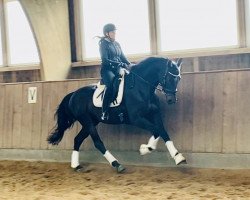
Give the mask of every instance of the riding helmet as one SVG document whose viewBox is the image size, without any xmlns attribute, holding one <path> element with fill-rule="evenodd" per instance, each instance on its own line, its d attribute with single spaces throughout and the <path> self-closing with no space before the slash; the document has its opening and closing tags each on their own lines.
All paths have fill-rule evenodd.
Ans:
<svg viewBox="0 0 250 200">
<path fill-rule="evenodd" d="M 103 28 L 103 33 L 105 36 L 107 32 L 108 33 L 112 31 L 115 31 L 116 30 L 116 26 L 114 24 L 110 23 L 106 24 Z"/>
</svg>

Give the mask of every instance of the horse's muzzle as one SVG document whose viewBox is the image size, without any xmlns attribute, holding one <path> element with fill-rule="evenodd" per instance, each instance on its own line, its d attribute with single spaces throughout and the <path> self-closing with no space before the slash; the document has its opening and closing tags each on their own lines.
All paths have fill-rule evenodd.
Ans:
<svg viewBox="0 0 250 200">
<path fill-rule="evenodd" d="M 177 99 L 175 94 L 166 94 L 166 99 L 168 104 L 173 104 L 177 102 Z"/>
</svg>

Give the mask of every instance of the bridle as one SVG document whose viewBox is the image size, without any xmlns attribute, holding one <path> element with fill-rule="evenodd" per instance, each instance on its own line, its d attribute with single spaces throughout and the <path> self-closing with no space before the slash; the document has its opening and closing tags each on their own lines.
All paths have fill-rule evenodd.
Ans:
<svg viewBox="0 0 250 200">
<path fill-rule="evenodd" d="M 163 87 L 166 85 L 166 79 L 168 75 L 172 75 L 170 76 L 181 79 L 180 69 L 179 71 L 178 69 L 178 74 L 174 74 L 169 71 L 169 67 L 168 67 L 167 67 L 165 72 L 162 78 L 162 82 L 161 82 L 158 84 L 162 87 L 161 92 L 163 92 L 166 96 L 167 94 L 168 93 L 174 95 L 175 95 L 177 91 L 176 90 L 172 91 L 174 90 L 170 90 L 168 89 Z M 173 65 L 172 63 L 170 64 Z M 169 61 L 171 62 L 173 61 Z M 167 65 L 168 66 L 168 62 Z"/>
<path fill-rule="evenodd" d="M 161 77 L 162 82 L 161 82 L 156 86 L 155 86 L 137 74 L 131 71 L 129 72 L 132 74 L 136 76 L 149 85 L 156 90 L 157 90 L 165 94 L 166 96 L 168 92 L 169 93 L 175 95 L 176 93 L 176 89 L 175 91 L 169 90 L 163 87 L 166 85 L 166 78 L 168 75 L 168 74 L 176 78 L 181 78 L 180 70 L 177 71 L 179 71 L 178 75 L 174 74 L 169 71 L 169 67 L 167 62 L 167 66 L 166 69 L 162 78 Z M 168 60 L 168 62 L 173 62 L 169 60 Z"/>
</svg>

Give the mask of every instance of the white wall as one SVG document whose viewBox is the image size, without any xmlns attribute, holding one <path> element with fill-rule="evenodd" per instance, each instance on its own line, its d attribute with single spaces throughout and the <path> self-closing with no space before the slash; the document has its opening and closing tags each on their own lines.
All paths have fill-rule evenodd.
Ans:
<svg viewBox="0 0 250 200">
<path fill-rule="evenodd" d="M 61 80 L 66 78 L 70 69 L 71 62 L 70 45 L 69 25 L 68 8 L 68 0 L 20 0 L 21 3 L 27 15 L 33 29 L 34 33 L 40 53 L 41 61 L 42 66 L 41 73 L 42 80 Z"/>
</svg>

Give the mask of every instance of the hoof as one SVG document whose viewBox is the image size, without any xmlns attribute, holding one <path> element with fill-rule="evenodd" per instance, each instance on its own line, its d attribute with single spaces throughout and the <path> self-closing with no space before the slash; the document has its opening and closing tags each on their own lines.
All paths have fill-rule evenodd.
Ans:
<svg viewBox="0 0 250 200">
<path fill-rule="evenodd" d="M 117 173 L 121 173 L 125 171 L 126 169 L 124 166 L 120 165 L 117 167 Z"/>
<path fill-rule="evenodd" d="M 84 168 L 80 165 L 79 165 L 75 168 L 74 169 L 75 172 L 79 172 L 83 171 Z"/>
<path fill-rule="evenodd" d="M 178 153 L 174 158 L 176 165 L 185 164 L 187 164 L 185 157 L 180 153 Z"/>
<path fill-rule="evenodd" d="M 187 162 L 188 161 L 184 160 L 180 162 L 176 165 L 187 164 Z"/>
</svg>

